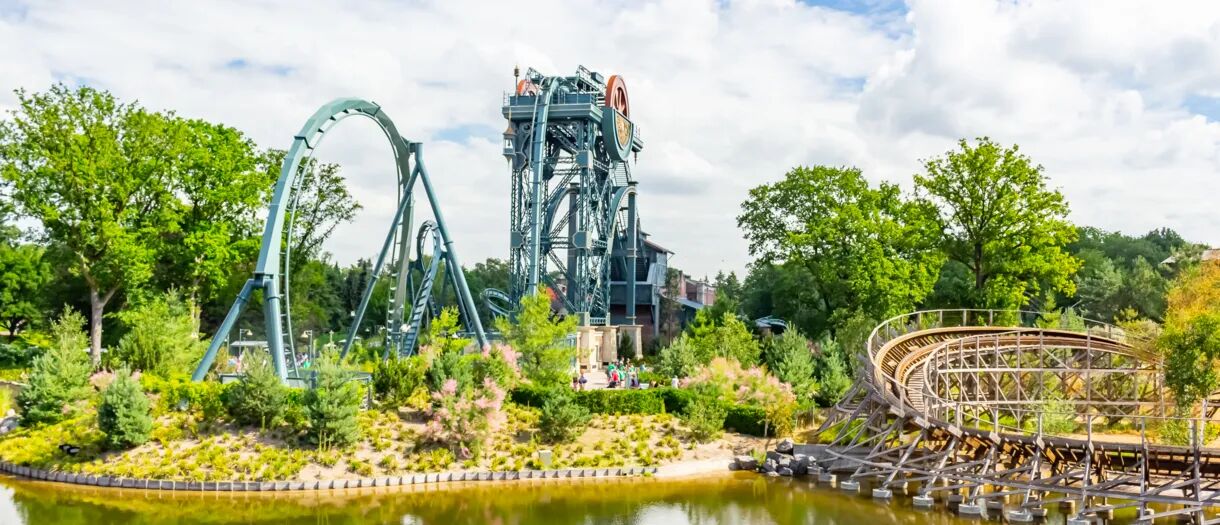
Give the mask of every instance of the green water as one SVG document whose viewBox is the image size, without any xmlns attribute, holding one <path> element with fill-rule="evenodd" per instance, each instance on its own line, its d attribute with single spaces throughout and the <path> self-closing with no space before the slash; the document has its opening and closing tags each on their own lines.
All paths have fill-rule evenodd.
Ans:
<svg viewBox="0 0 1220 525">
<path fill-rule="evenodd" d="M 830 488 L 812 486 L 808 481 L 764 478 L 753 474 L 738 474 L 677 481 L 643 479 L 576 482 L 490 483 L 447 486 L 386 488 L 375 492 L 217 495 L 98 489 L 40 483 L 0 477 L 0 525 L 208 524 L 233 524 L 309 523 L 330 525 L 353 524 L 487 524 L 508 525 L 557 524 L 610 524 L 623 525 L 738 524 L 879 525 L 897 523 L 916 525 L 978 523 L 954 517 L 943 510 L 919 511 L 910 508 L 909 498 L 901 497 L 890 503 L 879 503 L 862 496 L 848 495 Z M 1055 516 L 1050 523 L 1062 523 L 1062 517 Z"/>
</svg>

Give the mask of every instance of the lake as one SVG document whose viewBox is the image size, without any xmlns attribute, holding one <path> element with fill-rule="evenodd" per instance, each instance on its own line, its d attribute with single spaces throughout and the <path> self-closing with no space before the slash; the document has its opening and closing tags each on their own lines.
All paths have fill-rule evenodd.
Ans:
<svg viewBox="0 0 1220 525">
<path fill-rule="evenodd" d="M 896 495 L 895 502 L 878 503 L 865 496 L 848 495 L 829 487 L 816 487 L 807 480 L 772 479 L 745 472 L 679 480 L 643 479 L 490 483 L 397 487 L 349 492 L 200 494 L 89 488 L 0 477 L 0 525 L 275 524 L 281 523 L 354 524 L 496 524 L 500 525 L 567 524 L 663 525 L 698 524 L 736 524 L 877 525 L 897 523 L 912 525 L 979 523 L 953 516 L 942 509 L 923 511 L 911 509 L 909 498 Z M 1063 517 L 1054 515 L 1049 523 L 1063 523 Z"/>
</svg>

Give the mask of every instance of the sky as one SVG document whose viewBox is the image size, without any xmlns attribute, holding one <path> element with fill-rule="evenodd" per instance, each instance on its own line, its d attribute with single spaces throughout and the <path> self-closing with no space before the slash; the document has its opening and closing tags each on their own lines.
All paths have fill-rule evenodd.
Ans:
<svg viewBox="0 0 1220 525">
<path fill-rule="evenodd" d="M 0 112 L 13 109 L 16 87 L 39 92 L 56 82 L 107 89 L 123 99 L 237 127 L 263 147 L 287 148 L 303 122 L 322 104 L 337 97 L 362 97 L 379 103 L 406 137 L 423 143 L 443 212 L 466 264 L 508 254 L 509 174 L 500 150 L 502 96 L 513 87 L 513 66 L 568 76 L 579 66 L 624 77 L 645 146 L 634 166 L 642 225 L 655 241 L 677 253 L 671 263 L 698 277 L 724 270 L 743 271 L 751 258 L 735 220 L 749 187 L 778 180 L 795 165 L 857 165 L 871 181 L 892 181 L 909 190 L 923 159 L 945 153 L 960 139 L 984 136 L 1021 147 L 1068 198 L 1074 222 L 1134 234 L 1169 226 L 1191 240 L 1220 246 L 1220 2 L 1061 2 L 924 0 L 720 1 L 545 0 L 538 2 L 418 1 L 294 2 L 210 0 L 206 2 L 0 0 Z M 364 209 L 324 246 L 340 263 L 376 255 L 395 205 L 390 148 L 371 121 L 349 120 L 328 134 L 316 157 L 339 164 Z"/>
</svg>

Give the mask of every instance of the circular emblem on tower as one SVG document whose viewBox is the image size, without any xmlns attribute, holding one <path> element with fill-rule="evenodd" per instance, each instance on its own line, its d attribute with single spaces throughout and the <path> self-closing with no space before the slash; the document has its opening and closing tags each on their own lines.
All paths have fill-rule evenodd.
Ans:
<svg viewBox="0 0 1220 525">
<path fill-rule="evenodd" d="M 629 119 L 629 99 L 623 78 L 618 75 L 611 75 L 607 82 L 603 114 L 603 134 L 607 143 L 607 149 L 614 160 L 625 161 L 630 153 L 634 133 L 633 124 Z"/>
</svg>

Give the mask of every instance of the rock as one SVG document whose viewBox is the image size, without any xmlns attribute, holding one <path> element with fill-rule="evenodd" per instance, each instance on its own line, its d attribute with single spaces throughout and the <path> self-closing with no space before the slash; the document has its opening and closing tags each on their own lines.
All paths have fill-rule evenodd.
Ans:
<svg viewBox="0 0 1220 525">
<path fill-rule="evenodd" d="M 768 473 L 774 473 L 778 469 L 778 465 L 776 461 L 769 459 L 764 462 L 763 467 L 763 472 Z"/>
<path fill-rule="evenodd" d="M 0 420 L 0 434 L 5 434 L 17 428 L 19 424 L 20 418 L 16 416 L 9 416 Z"/>
<path fill-rule="evenodd" d="M 765 475 L 769 477 L 780 477 L 780 474 L 776 472 L 772 471 L 773 472 L 767 472 Z"/>
<path fill-rule="evenodd" d="M 794 445 L 793 441 L 789 438 L 785 438 L 776 444 L 775 451 L 784 454 L 791 454 L 794 449 Z"/>
<path fill-rule="evenodd" d="M 780 476 L 789 477 L 793 476 L 793 470 L 787 467 L 780 467 L 777 471 Z"/>
<path fill-rule="evenodd" d="M 783 456 L 783 455 L 777 452 L 773 451 L 767 451 L 765 456 L 767 460 L 779 461 Z"/>
<path fill-rule="evenodd" d="M 794 458 L 791 467 L 795 475 L 807 475 L 810 471 L 810 461 L 808 457 L 802 454 L 797 454 Z"/>
<path fill-rule="evenodd" d="M 778 467 L 783 468 L 791 468 L 793 463 L 793 459 L 789 457 L 781 457 L 777 462 Z"/>
<path fill-rule="evenodd" d="M 734 465 L 736 470 L 752 471 L 758 469 L 758 461 L 753 456 L 747 455 L 739 455 L 735 457 Z"/>
</svg>

